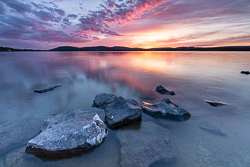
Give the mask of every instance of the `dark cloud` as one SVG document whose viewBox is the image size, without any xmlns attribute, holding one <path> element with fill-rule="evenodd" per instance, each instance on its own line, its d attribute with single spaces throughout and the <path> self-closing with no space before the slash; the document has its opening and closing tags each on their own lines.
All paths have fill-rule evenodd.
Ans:
<svg viewBox="0 0 250 167">
<path fill-rule="evenodd" d="M 56 8 L 58 8 L 58 7 L 55 3 L 51 2 L 48 3 L 51 4 Z"/>
<path fill-rule="evenodd" d="M 78 16 L 74 14 L 70 14 L 66 17 L 76 19 Z"/>
<path fill-rule="evenodd" d="M 34 2 L 30 2 L 32 5 L 39 9 L 43 9 L 42 5 L 41 4 L 37 4 Z"/>
<path fill-rule="evenodd" d="M 61 9 L 55 9 L 53 10 L 59 14 L 59 15 L 64 16 L 65 16 L 65 11 Z"/>
<path fill-rule="evenodd" d="M 21 2 L 17 0 L 2 0 L 3 4 L 4 3 L 9 7 L 16 10 L 18 12 L 22 14 L 26 13 L 26 12 L 30 13 L 31 11 L 31 5 Z"/>
<path fill-rule="evenodd" d="M 33 12 L 35 15 L 36 16 L 40 18 L 40 19 L 45 21 L 60 22 L 61 20 L 61 18 L 60 17 L 56 17 L 49 12 L 44 11 L 40 10 L 41 11 L 33 11 Z"/>
<path fill-rule="evenodd" d="M 76 36 L 77 35 L 72 34 L 68 34 L 62 31 L 52 29 L 50 24 L 44 21 L 36 20 L 32 18 L 25 16 L 21 17 L 15 16 L 0 16 L 0 24 L 2 24 L 0 27 L 0 39 L 17 40 L 22 41 L 26 41 L 47 42 L 58 42 L 81 43 L 90 42 L 95 40 L 99 40 L 98 37 L 92 37 L 84 34 Z"/>
<path fill-rule="evenodd" d="M 3 3 L 1 1 L 0 4 L 0 15 L 3 15 L 5 12 L 5 7 Z"/>
<path fill-rule="evenodd" d="M 68 26 L 70 26 L 72 24 L 67 17 L 65 18 L 64 18 L 62 22 L 64 22 L 62 23 Z"/>
</svg>

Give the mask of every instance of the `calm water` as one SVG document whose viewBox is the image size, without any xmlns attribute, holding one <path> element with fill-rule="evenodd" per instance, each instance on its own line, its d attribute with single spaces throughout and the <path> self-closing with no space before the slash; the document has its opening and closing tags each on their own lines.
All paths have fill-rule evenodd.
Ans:
<svg viewBox="0 0 250 167">
<path fill-rule="evenodd" d="M 250 70 L 250 52 L 0 52 L 0 133 L 7 127 L 20 126 L 20 120 L 27 118 L 31 120 L 36 119 L 40 125 L 49 114 L 64 113 L 76 108 L 84 110 L 91 109 L 97 112 L 104 118 L 104 111 L 91 108 L 95 95 L 104 92 L 135 99 L 141 104 L 142 101 L 155 102 L 167 97 L 191 113 L 191 118 L 186 122 L 172 122 L 164 120 L 155 119 L 143 114 L 142 121 L 155 123 L 169 130 L 176 150 L 176 161 L 166 164 L 159 162 L 151 166 L 198 167 L 210 166 L 217 167 L 241 167 L 249 166 L 250 162 L 250 75 L 242 75 L 239 71 Z M 24 152 L 26 144 L 13 144 L 14 148 L 0 156 L 0 166 L 76 166 L 97 167 L 102 166 L 113 167 L 120 166 L 120 144 L 116 137 L 116 130 L 108 130 L 109 134 L 104 143 L 89 154 L 63 159 L 57 159 L 39 158 Z M 228 136 L 220 136 L 200 129 L 199 125 L 203 120 L 217 127 L 223 132 Z M 157 85 L 162 85 L 169 90 L 173 90 L 176 94 L 175 96 L 164 96 L 153 91 Z M 53 91 L 43 94 L 35 94 L 33 89 L 43 89 L 56 85 L 63 85 Z M 214 100 L 224 102 L 228 105 L 214 108 L 208 105 L 204 100 Z"/>
</svg>

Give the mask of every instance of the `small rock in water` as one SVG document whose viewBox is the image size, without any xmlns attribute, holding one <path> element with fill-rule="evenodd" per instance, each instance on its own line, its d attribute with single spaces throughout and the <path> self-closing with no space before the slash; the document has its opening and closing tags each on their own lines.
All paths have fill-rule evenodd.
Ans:
<svg viewBox="0 0 250 167">
<path fill-rule="evenodd" d="M 241 74 L 244 74 L 249 75 L 250 73 L 249 71 L 241 71 Z"/>
<path fill-rule="evenodd" d="M 212 125 L 205 121 L 205 122 L 200 123 L 199 126 L 201 129 L 206 130 L 215 134 L 223 136 L 224 136 L 228 135 L 222 132 L 221 131 L 220 129 Z"/>
<path fill-rule="evenodd" d="M 93 102 L 92 107 L 102 108 L 104 109 L 106 105 L 114 102 L 114 101 L 117 97 L 113 94 L 102 93 L 97 95 L 96 96 Z"/>
<path fill-rule="evenodd" d="M 172 91 L 169 91 L 166 89 L 161 85 L 160 85 L 156 87 L 155 91 L 161 94 L 172 95 L 172 96 L 176 94 Z"/>
<path fill-rule="evenodd" d="M 49 91 L 53 91 L 54 89 L 62 86 L 63 85 L 55 85 L 57 86 L 53 86 L 46 89 L 40 90 L 34 90 L 34 92 L 39 93 L 45 93 Z"/>
<path fill-rule="evenodd" d="M 26 153 L 40 153 L 51 154 L 72 153 L 76 153 L 91 149 L 98 146 L 102 144 L 107 135 L 107 131 L 106 127 L 104 123 L 95 112 L 91 111 L 83 111 L 76 109 L 64 114 L 58 114 L 50 115 L 43 123 L 41 129 L 41 133 L 37 136 L 29 141 L 26 147 Z"/>
<path fill-rule="evenodd" d="M 225 103 L 213 101 L 207 100 L 205 100 L 207 103 L 214 107 L 222 106 L 223 105 L 227 105 Z"/>
<path fill-rule="evenodd" d="M 121 167 L 132 167 L 134 166 L 139 167 L 147 167 L 155 162 L 160 161 L 168 162 L 175 159 L 175 150 L 172 144 L 168 130 L 164 128 L 159 126 L 152 122 L 142 122 L 139 130 L 133 130 L 129 127 L 133 125 L 129 125 L 127 129 L 127 127 L 117 131 L 116 135 L 121 145 Z"/>
<path fill-rule="evenodd" d="M 143 102 L 141 107 L 143 111 L 144 112 L 149 115 L 153 117 L 160 118 L 164 118 L 172 120 L 180 121 L 184 121 L 188 120 L 191 116 L 191 114 L 187 111 L 184 109 L 173 103 L 168 99 L 163 99 L 162 101 L 154 104 Z"/>
<path fill-rule="evenodd" d="M 109 104 L 105 107 L 105 121 L 107 124 L 109 128 L 117 128 L 123 125 L 129 124 L 137 121 L 141 119 L 142 113 L 142 112 L 141 108 L 137 106 L 137 101 L 135 100 L 130 99 L 126 100 L 122 97 L 119 97 L 115 99 L 113 103 Z"/>
</svg>

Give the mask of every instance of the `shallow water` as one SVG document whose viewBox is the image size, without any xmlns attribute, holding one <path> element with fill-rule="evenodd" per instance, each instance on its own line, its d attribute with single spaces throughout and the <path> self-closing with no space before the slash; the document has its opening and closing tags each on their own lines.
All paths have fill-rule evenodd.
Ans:
<svg viewBox="0 0 250 167">
<path fill-rule="evenodd" d="M 23 119 L 37 120 L 40 124 L 49 114 L 65 113 L 73 109 L 94 110 L 104 119 L 104 111 L 91 108 L 94 97 L 100 93 L 112 93 L 118 96 L 135 99 L 141 104 L 142 101 L 151 102 L 157 102 L 164 98 L 169 98 L 175 103 L 187 110 L 193 115 L 187 122 L 173 122 L 166 120 L 156 119 L 143 114 L 142 121 L 155 123 L 169 130 L 176 150 L 176 160 L 168 163 L 156 162 L 152 166 L 194 167 L 205 166 L 222 167 L 249 166 L 250 162 L 250 118 L 250 75 L 239 74 L 243 70 L 249 70 L 250 58 L 250 52 L 0 52 L 0 135 L 8 127 L 12 128 Z M 120 166 L 120 144 L 116 137 L 116 130 L 108 129 L 109 133 L 104 143 L 90 153 L 71 158 L 57 159 L 39 158 L 24 152 L 25 144 L 13 143 L 6 153 L 2 154 L 0 149 L 0 166 L 91 166 L 95 167 L 104 166 Z M 227 136 L 221 136 L 200 128 L 199 124 L 205 121 L 220 129 Z M 167 89 L 175 92 L 176 96 L 166 96 L 153 91 L 158 85 L 162 85 Z M 56 85 L 63 85 L 53 91 L 42 94 L 33 93 L 35 89 L 43 89 Z M 204 101 L 211 100 L 225 102 L 227 106 L 213 107 Z"/>
</svg>

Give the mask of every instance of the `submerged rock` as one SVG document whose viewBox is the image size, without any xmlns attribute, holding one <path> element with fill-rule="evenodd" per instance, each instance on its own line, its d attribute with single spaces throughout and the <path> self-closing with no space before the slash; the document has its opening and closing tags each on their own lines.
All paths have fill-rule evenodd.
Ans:
<svg viewBox="0 0 250 167">
<path fill-rule="evenodd" d="M 162 101 L 154 104 L 143 102 L 141 107 L 143 111 L 144 112 L 149 115 L 153 117 L 170 119 L 171 120 L 184 121 L 188 120 L 191 116 L 191 114 L 187 111 L 184 109 L 173 103 L 168 99 L 163 99 Z"/>
<path fill-rule="evenodd" d="M 110 104 L 105 107 L 105 121 L 107 124 L 109 128 L 117 128 L 123 125 L 129 124 L 137 121 L 141 119 L 142 113 L 142 112 L 141 108 L 137 106 L 137 101 L 133 100 L 130 99 L 126 100 L 122 97 L 119 97 L 115 99 L 113 103 Z"/>
<path fill-rule="evenodd" d="M 250 73 L 249 71 L 241 71 L 241 74 L 244 74 L 249 75 Z"/>
<path fill-rule="evenodd" d="M 53 86 L 46 89 L 40 90 L 34 90 L 34 92 L 39 93 L 45 93 L 49 91 L 53 91 L 54 89 L 62 86 L 63 85 L 55 85 L 57 86 Z"/>
<path fill-rule="evenodd" d="M 5 161 L 4 161 L 5 167 L 38 167 L 42 167 L 42 163 L 41 162 L 42 160 L 34 158 L 34 156 L 25 153 L 25 146 L 23 146 L 14 150 L 10 151 L 10 153 L 6 155 Z M 0 167 L 4 167 L 4 166 L 1 166 L 0 164 Z"/>
<path fill-rule="evenodd" d="M 157 161 L 163 161 L 167 162 L 174 159 L 175 155 L 175 151 L 171 141 L 170 136 L 168 130 L 155 124 L 151 122 L 142 122 L 139 130 L 133 130 L 130 128 L 126 128 L 117 131 L 116 135 L 121 145 L 121 167 L 130 167 L 134 166 L 141 167 L 147 167 Z"/>
<path fill-rule="evenodd" d="M 23 118 L 25 119 L 20 119 L 19 122 L 16 123 L 12 125 L 10 125 L 0 129 L 0 155 L 4 154 L 13 149 L 21 146 L 26 144 L 28 141 L 39 133 L 40 121 L 39 119 L 29 118 Z"/>
<path fill-rule="evenodd" d="M 212 125 L 205 121 L 201 123 L 200 122 L 199 126 L 201 129 L 206 130 L 215 134 L 223 136 L 224 136 L 228 135 L 222 132 L 221 131 L 220 129 Z"/>
<path fill-rule="evenodd" d="M 117 97 L 113 94 L 102 93 L 97 95 L 96 96 L 93 102 L 92 107 L 102 108 L 104 109 L 106 105 L 114 102 L 114 101 Z"/>
<path fill-rule="evenodd" d="M 227 105 L 225 103 L 213 101 L 207 100 L 205 100 L 206 102 L 212 106 L 216 107 L 224 105 Z"/>
<path fill-rule="evenodd" d="M 90 149 L 99 146 L 103 142 L 107 135 L 107 131 L 106 127 L 104 123 L 95 112 L 91 111 L 83 111 L 76 109 L 64 114 L 58 114 L 50 115 L 43 123 L 40 134 L 28 142 L 26 148 L 26 152 L 31 153 L 43 153 L 47 154 L 68 153 L 76 153 Z"/>
<path fill-rule="evenodd" d="M 156 87 L 155 91 L 161 94 L 172 95 L 172 96 L 176 94 L 172 91 L 169 91 L 166 89 L 161 85 L 160 85 Z"/>
</svg>

